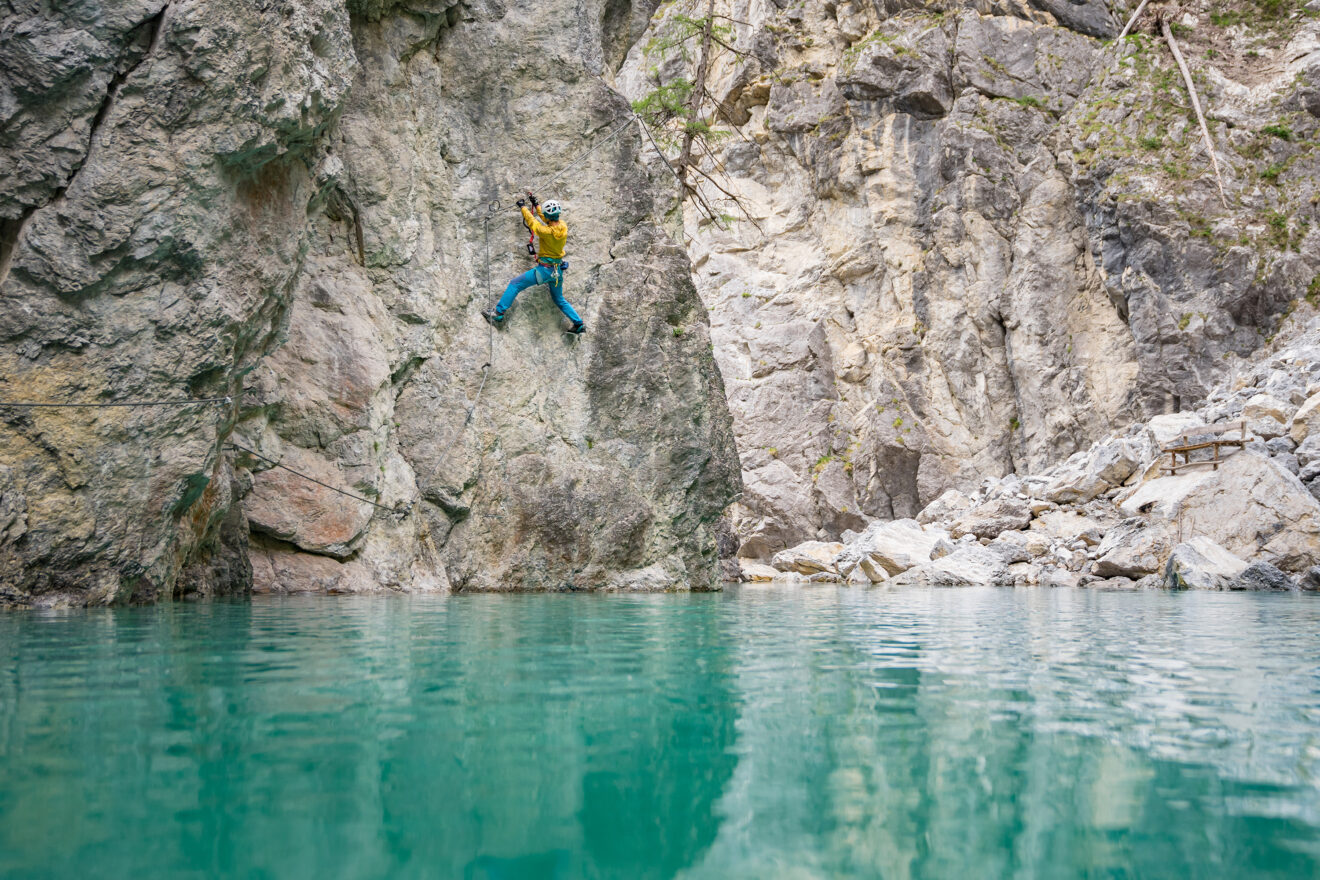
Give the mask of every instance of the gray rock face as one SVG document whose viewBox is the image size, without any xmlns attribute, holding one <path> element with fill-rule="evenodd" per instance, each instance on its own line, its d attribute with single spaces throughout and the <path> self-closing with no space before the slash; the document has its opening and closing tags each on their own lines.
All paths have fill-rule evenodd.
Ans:
<svg viewBox="0 0 1320 880">
<path fill-rule="evenodd" d="M 0 592 L 12 602 L 55 593 L 92 603 L 234 589 L 419 589 L 710 588 L 717 578 L 716 525 L 739 480 L 728 409 L 687 257 L 658 219 L 673 208 L 669 178 L 640 162 L 640 133 L 626 129 L 547 188 L 548 178 L 626 119 L 627 103 L 592 74 L 620 58 L 655 3 L 590 3 L 571 16 L 558 4 L 298 0 L 286 4 L 150 3 L 20 4 L 0 20 L 0 398 L 68 401 L 232 397 L 232 404 L 144 410 L 0 410 Z M 498 335 L 478 313 L 526 263 L 515 214 L 485 207 L 529 187 L 565 202 L 570 235 L 566 293 L 591 328 L 575 343 L 541 288 L 527 291 Z M 235 442 L 327 484 L 319 487 L 228 445 Z"/>
<path fill-rule="evenodd" d="M 1287 591 L 1297 589 L 1297 583 L 1287 575 L 1271 564 L 1263 562 L 1256 562 L 1249 565 L 1239 576 L 1231 588 L 1239 590 L 1262 591 Z"/>
<path fill-rule="evenodd" d="M 1207 538 L 1198 537 L 1178 545 L 1172 552 L 1165 570 L 1165 584 L 1170 589 L 1231 590 L 1247 567 L 1247 563 Z"/>
<path fill-rule="evenodd" d="M 1180 81 L 1167 50 L 1143 35 L 1119 48 L 1098 42 L 1116 35 L 1127 10 L 1099 0 L 972 0 L 934 4 L 909 0 L 794 5 L 719 0 L 716 10 L 735 23 L 730 39 L 748 54 L 718 59 L 710 86 L 737 131 L 704 167 L 752 216 L 721 227 L 690 214 L 686 229 L 700 292 L 712 315 L 712 337 L 729 393 L 747 490 L 732 514 L 746 556 L 761 558 L 806 539 L 831 540 L 872 520 L 911 518 L 951 487 L 970 493 L 985 477 L 1041 472 L 1131 423 L 1196 405 L 1274 332 L 1292 303 L 1307 313 L 1306 288 L 1320 270 L 1320 239 L 1310 218 L 1320 156 L 1309 139 L 1318 122 L 1299 105 L 1308 70 L 1320 69 L 1320 24 L 1297 17 L 1266 41 L 1249 26 L 1232 31 L 1211 22 L 1209 0 L 1185 3 L 1187 54 L 1195 56 L 1231 208 L 1221 206 L 1197 133 L 1167 96 L 1167 83 Z M 1079 463 L 1080 471 L 1054 488 L 1061 504 L 1111 492 L 1133 476 L 1124 468 L 1146 454 L 1119 441 L 1110 462 Z M 659 64 L 638 44 L 619 77 L 634 99 L 654 87 L 648 72 Z M 1257 418 L 1263 435 L 1284 436 L 1288 423 Z M 662 76 L 692 76 L 680 59 L 669 58 Z M 704 193 L 736 216 L 741 213 L 711 184 Z"/>
</svg>

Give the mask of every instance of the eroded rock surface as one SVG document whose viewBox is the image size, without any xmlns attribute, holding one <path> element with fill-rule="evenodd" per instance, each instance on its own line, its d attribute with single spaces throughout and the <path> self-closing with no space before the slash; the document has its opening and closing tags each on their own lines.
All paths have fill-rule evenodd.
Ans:
<svg viewBox="0 0 1320 880">
<path fill-rule="evenodd" d="M 1198 406 L 1241 358 L 1251 359 L 1291 309 L 1312 310 L 1305 297 L 1320 267 L 1320 241 L 1314 216 L 1320 27 L 1309 15 L 1265 14 L 1249 3 L 1184 2 L 1177 13 L 1184 54 L 1194 59 L 1224 178 L 1228 205 L 1222 205 L 1172 57 L 1151 34 L 1152 14 L 1122 46 L 1107 45 L 1136 2 L 901 0 L 793 4 L 718 0 L 737 53 L 720 53 L 709 86 L 721 105 L 711 124 L 731 131 L 701 168 L 739 201 L 737 206 L 706 182 L 703 194 L 734 219 L 721 226 L 688 210 L 688 241 L 735 421 L 746 489 L 733 516 L 745 556 L 763 559 L 804 540 L 834 540 L 874 519 L 912 518 L 949 488 L 970 492 L 987 476 L 1036 473 L 1079 454 L 1041 500 L 1067 504 L 1099 497 L 1126 481 L 1148 451 L 1118 443 L 1090 452 L 1092 443 L 1131 423 Z M 634 48 L 620 78 L 633 98 L 693 72 L 691 60 L 647 56 L 645 41 Z M 1285 434 L 1275 396 L 1247 415 L 1257 436 L 1272 440 Z"/>
<path fill-rule="evenodd" d="M 0 22 L 0 398 L 72 401 L 230 397 L 230 402 L 188 408 L 0 411 L 0 582 L 9 601 L 142 601 L 187 591 L 336 589 L 702 589 L 717 581 L 716 523 L 739 482 L 728 411 L 686 254 L 660 219 L 674 207 L 670 179 L 640 163 L 641 133 L 629 127 L 549 187 L 547 178 L 627 119 L 627 103 L 599 79 L 638 36 L 655 3 L 505 4 L 500 2 L 319 0 L 257 5 L 180 1 L 12 5 Z M 486 207 L 529 187 L 566 202 L 572 264 L 566 289 L 591 331 L 574 343 L 541 289 L 524 293 L 506 331 L 492 336 L 478 313 L 527 262 L 515 213 Z M 376 506 L 270 467 L 268 458 Z"/>
</svg>

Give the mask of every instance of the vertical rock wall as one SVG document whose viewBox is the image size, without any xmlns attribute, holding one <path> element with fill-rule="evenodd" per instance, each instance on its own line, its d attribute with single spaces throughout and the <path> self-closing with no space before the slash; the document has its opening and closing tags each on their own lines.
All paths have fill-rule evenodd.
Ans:
<svg viewBox="0 0 1320 880">
<path fill-rule="evenodd" d="M 1222 206 L 1172 58 L 1147 36 L 1109 46 L 1133 4 L 1090 2 L 745 2 L 718 0 L 732 51 L 721 51 L 709 87 L 718 104 L 709 121 L 730 133 L 702 168 L 739 199 L 740 208 L 707 183 L 705 194 L 734 219 L 723 227 L 688 213 L 688 240 L 734 416 L 747 491 L 734 511 L 744 556 L 761 557 L 806 539 L 833 539 L 873 518 L 910 517 L 949 487 L 973 488 L 987 476 L 1040 471 L 1133 419 L 1196 404 L 1235 357 L 1250 357 L 1320 268 L 1309 226 L 1312 160 L 1304 143 L 1315 119 L 1304 109 L 1316 30 L 1306 16 L 1284 16 L 1270 25 L 1253 3 L 1183 4 L 1178 25 L 1201 78 L 1230 192 Z M 654 54 L 640 41 L 620 76 L 632 98 L 694 72 L 692 60 Z M 1273 122 L 1294 132 L 1291 142 L 1260 133 Z"/>
<path fill-rule="evenodd" d="M 106 401 L 230 396 L 231 403 L 180 408 L 0 411 L 0 582 L 9 601 L 122 601 L 237 588 L 298 589 L 703 588 L 716 578 L 714 525 L 739 480 L 727 409 L 686 255 L 655 220 L 671 209 L 667 187 L 638 161 L 638 132 L 626 129 L 549 187 L 546 180 L 625 119 L 626 104 L 595 76 L 641 29 L 630 4 L 539 4 L 534 8 L 448 0 L 212 4 L 177 0 L 169 4 L 22 4 L 4 19 L 0 213 L 4 243 L 0 308 L 0 388 L 3 399 Z M 504 332 L 489 333 L 478 312 L 526 262 L 516 214 L 486 206 L 526 187 L 566 202 L 572 266 L 565 289 L 592 331 L 574 343 L 542 290 L 525 293 Z M 375 504 L 359 501 L 271 466 L 266 458 Z"/>
</svg>

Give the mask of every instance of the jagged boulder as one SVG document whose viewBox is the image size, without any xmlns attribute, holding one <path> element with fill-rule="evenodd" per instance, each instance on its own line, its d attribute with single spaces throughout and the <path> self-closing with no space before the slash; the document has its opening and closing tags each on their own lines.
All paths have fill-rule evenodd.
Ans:
<svg viewBox="0 0 1320 880">
<path fill-rule="evenodd" d="M 1217 541 L 1230 551 L 1248 559 L 1262 558 L 1287 571 L 1300 571 L 1320 560 L 1320 503 L 1288 469 L 1266 455 L 1248 449 L 1233 456 L 1216 471 L 1205 471 L 1184 497 L 1175 516 L 1169 519 L 1179 524 L 1185 534 L 1203 535 Z"/>
<path fill-rule="evenodd" d="M 948 522 L 957 518 L 974 506 L 972 500 L 964 493 L 956 489 L 947 489 L 917 514 L 917 521 L 924 525 L 940 522 Z"/>
<path fill-rule="evenodd" d="M 808 541 L 775 554 L 770 565 L 780 572 L 791 572 L 806 575 L 810 575 L 823 572 L 835 572 L 834 559 L 843 550 L 844 544 L 835 542 Z"/>
<path fill-rule="evenodd" d="M 1294 409 L 1290 404 L 1266 393 L 1260 393 L 1249 398 L 1243 407 L 1242 416 L 1249 421 L 1259 419 L 1272 419 L 1279 423 L 1287 422 Z"/>
<path fill-rule="evenodd" d="M 998 553 L 976 544 L 959 545 L 952 553 L 913 568 L 890 579 L 887 584 L 895 586 L 943 587 L 985 586 L 1011 584 L 1012 580 L 1008 566 Z"/>
<path fill-rule="evenodd" d="M 1092 570 L 1097 577 L 1104 578 L 1123 577 L 1137 579 L 1160 571 L 1172 550 L 1173 545 L 1165 528 L 1160 525 L 1152 525 L 1145 517 L 1132 517 L 1125 520 L 1105 534 L 1097 550 L 1098 556 Z"/>
<path fill-rule="evenodd" d="M 1257 591 L 1290 591 L 1298 588 L 1297 582 L 1275 566 L 1265 562 L 1255 562 L 1247 566 L 1232 585 L 1230 589 Z"/>
<path fill-rule="evenodd" d="M 1025 500 L 1014 498 L 1002 498 L 976 506 L 968 511 L 954 523 L 951 529 L 951 537 L 958 538 L 970 534 L 978 538 L 993 539 L 1008 530 L 1024 529 L 1030 524 L 1033 516 L 1030 504 Z"/>
<path fill-rule="evenodd" d="M 1320 394 L 1315 394 L 1308 398 L 1293 415 L 1289 426 L 1288 433 L 1293 442 L 1299 446 L 1304 445 L 1309 437 L 1316 433 L 1315 428 L 1320 426 Z"/>
<path fill-rule="evenodd" d="M 1162 448 L 1169 445 L 1183 433 L 1204 426 L 1205 420 L 1194 412 L 1179 412 L 1162 414 L 1151 418 L 1145 424 L 1144 429 L 1149 435 L 1157 447 Z"/>
<path fill-rule="evenodd" d="M 1247 569 L 1247 563 L 1208 538 L 1197 537 L 1177 545 L 1170 556 L 1165 568 L 1164 579 L 1165 586 L 1171 589 L 1230 590 L 1239 577 Z"/>
<path fill-rule="evenodd" d="M 1196 537 L 1175 547 L 1165 568 L 1164 585 L 1171 589 L 1187 589 L 1253 591 L 1287 591 L 1297 589 L 1297 582 L 1279 569 L 1267 562 L 1248 563 L 1207 538 Z"/>
<path fill-rule="evenodd" d="M 739 563 L 743 580 L 749 582 L 760 583 L 773 581 L 780 571 L 769 565 L 750 560 L 740 559 Z"/>
<path fill-rule="evenodd" d="M 835 567 L 845 578 L 855 569 L 860 567 L 872 582 L 879 582 L 930 560 L 933 547 L 948 534 L 937 528 L 923 528 L 916 520 L 905 519 L 893 521 L 873 523 L 859 536 L 845 547 L 834 560 Z"/>
<path fill-rule="evenodd" d="M 1058 503 L 1075 503 L 1086 502 L 1111 489 L 1121 485 L 1141 466 L 1143 452 L 1133 440 L 1117 439 L 1096 445 L 1071 457 L 1061 466 L 1055 469 L 1043 493 L 1046 499 Z"/>
</svg>

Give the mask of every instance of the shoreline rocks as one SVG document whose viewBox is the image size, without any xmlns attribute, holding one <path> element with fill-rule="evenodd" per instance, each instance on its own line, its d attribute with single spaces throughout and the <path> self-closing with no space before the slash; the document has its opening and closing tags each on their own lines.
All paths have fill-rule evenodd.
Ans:
<svg viewBox="0 0 1320 880">
<path fill-rule="evenodd" d="M 1320 364 L 1320 318 L 1281 341 L 1277 352 L 1220 390 L 1197 412 L 1169 414 L 1127 428 L 1041 473 L 987 480 L 971 495 L 953 490 L 943 493 L 914 518 L 871 522 L 861 533 L 851 533 L 828 566 L 813 574 L 829 574 L 847 583 L 904 586 L 1077 586 L 1094 589 L 1175 589 L 1281 591 L 1320 589 L 1320 436 L 1311 434 L 1309 425 L 1320 406 L 1320 388 L 1311 386 L 1309 364 Z M 1217 466 L 1194 466 L 1167 474 L 1168 456 L 1160 450 L 1182 437 L 1197 438 L 1197 428 L 1235 422 L 1248 417 L 1244 448 L 1226 453 Z M 1288 426 L 1278 437 L 1265 438 L 1251 427 L 1264 419 Z M 777 555 L 778 561 L 798 558 L 794 552 Z"/>
</svg>

